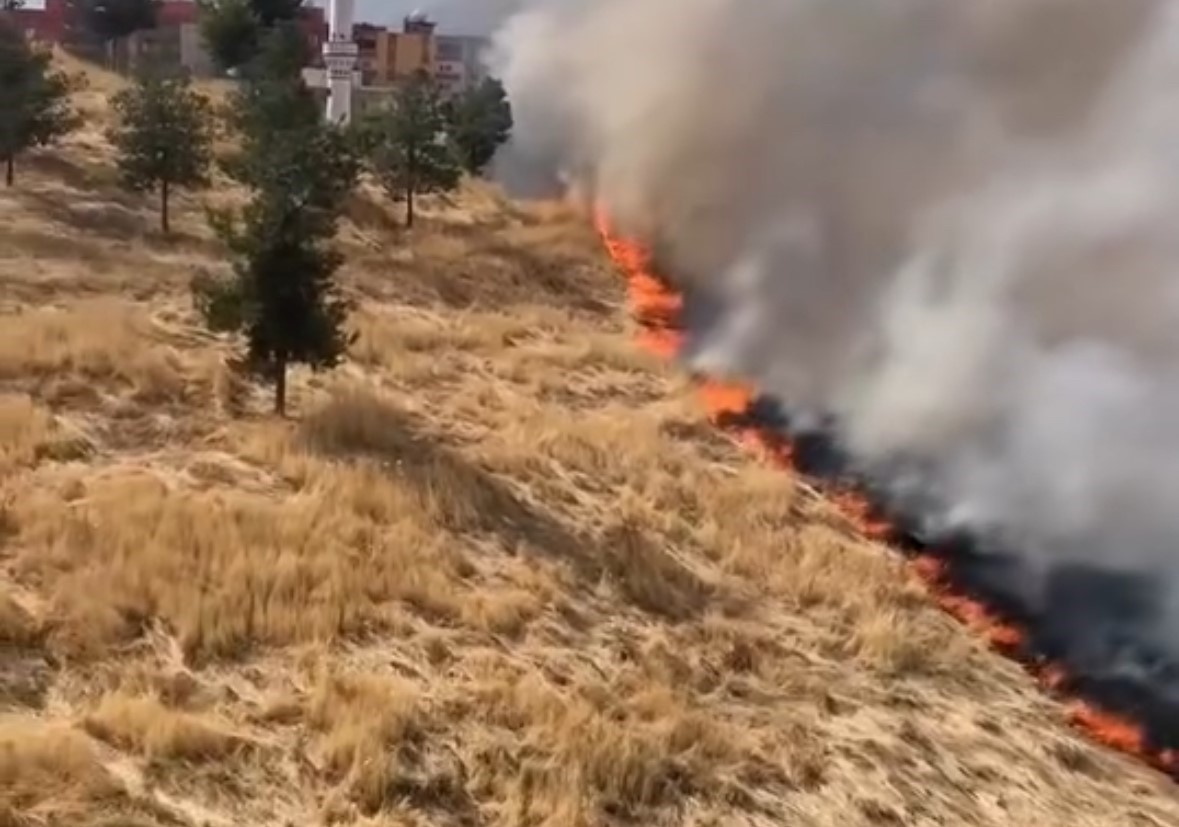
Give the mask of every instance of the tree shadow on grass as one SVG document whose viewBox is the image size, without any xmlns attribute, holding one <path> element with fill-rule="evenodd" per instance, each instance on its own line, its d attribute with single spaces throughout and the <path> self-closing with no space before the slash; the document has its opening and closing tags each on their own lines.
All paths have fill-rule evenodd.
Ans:
<svg viewBox="0 0 1179 827">
<path fill-rule="evenodd" d="M 74 298 L 118 294 L 124 298 L 141 301 L 172 292 L 189 278 L 191 270 L 187 265 L 143 255 L 143 249 L 133 247 L 131 242 L 113 242 L 91 235 L 32 229 L 6 229 L 0 226 L 0 280 L 8 300 L 39 303 L 60 301 L 64 294 Z"/>
<path fill-rule="evenodd" d="M 20 202 L 29 212 L 58 227 L 97 240 L 118 244 L 136 244 L 162 251 L 181 249 L 215 253 L 219 248 L 213 238 L 196 235 L 175 224 L 186 212 L 182 198 L 172 198 L 173 227 L 167 236 L 159 228 L 158 201 L 152 195 L 116 194 L 86 195 L 68 190 L 41 189 L 23 190 L 18 196 Z"/>
<path fill-rule="evenodd" d="M 42 180 L 25 181 L 18 177 L 16 187 L 0 195 L 8 194 L 29 215 L 61 228 L 114 243 L 135 243 L 158 249 L 198 248 L 210 253 L 213 239 L 188 232 L 184 226 L 176 226 L 192 209 L 189 192 L 181 190 L 174 193 L 170 203 L 174 226 L 167 236 L 159 230 L 159 199 L 157 194 L 129 192 L 120 187 L 115 170 L 105 166 L 81 163 L 53 154 L 34 154 L 28 158 L 27 167 L 41 176 Z"/>
<path fill-rule="evenodd" d="M 108 166 L 91 163 L 81 163 L 58 152 L 39 152 L 30 154 L 21 160 L 17 170 L 17 182 L 20 186 L 22 168 L 55 179 L 73 189 L 83 192 L 113 189 L 115 182 L 113 169 Z"/>
<path fill-rule="evenodd" d="M 677 622 L 700 615 L 711 599 L 711 590 L 693 571 L 674 558 L 639 527 L 620 520 L 602 532 L 592 534 L 569 527 L 538 504 L 531 503 L 502 478 L 427 434 L 424 425 L 388 402 L 360 390 L 341 394 L 319 409 L 309 414 L 300 425 L 299 436 L 303 446 L 317 453 L 339 459 L 376 461 L 388 473 L 407 481 L 421 494 L 424 503 L 447 530 L 460 534 L 495 535 L 506 547 L 559 560 L 567 563 L 590 590 L 604 577 L 613 583 L 620 594 L 639 609 Z"/>
<path fill-rule="evenodd" d="M 19 193 L 19 200 L 30 213 L 48 222 L 70 230 L 115 241 L 143 240 L 150 227 L 151 217 L 144 213 L 140 202 L 121 197 L 85 195 L 71 190 L 31 189 Z"/>
</svg>

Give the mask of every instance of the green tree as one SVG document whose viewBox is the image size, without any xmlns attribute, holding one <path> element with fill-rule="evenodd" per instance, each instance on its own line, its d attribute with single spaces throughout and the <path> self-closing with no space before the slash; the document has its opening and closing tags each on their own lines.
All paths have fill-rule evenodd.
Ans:
<svg viewBox="0 0 1179 827">
<path fill-rule="evenodd" d="M 117 45 L 137 31 L 155 28 L 157 21 L 157 15 L 161 4 L 160 0 L 79 0 L 77 9 L 80 13 L 82 28 L 106 46 L 108 59 L 114 67 Z"/>
<path fill-rule="evenodd" d="M 160 0 L 86 0 L 82 7 L 85 21 L 88 28 L 104 40 L 115 41 L 120 40 L 139 30 L 155 28 L 158 10 L 161 4 Z"/>
<path fill-rule="evenodd" d="M 123 185 L 133 192 L 160 192 L 160 225 L 163 233 L 169 233 L 169 197 L 174 188 L 195 188 L 207 185 L 213 138 L 213 111 L 208 99 L 193 90 L 188 75 L 167 76 L 157 72 L 140 73 L 135 85 L 118 93 L 112 102 L 119 121 L 108 135 L 117 152 L 117 163 Z"/>
<path fill-rule="evenodd" d="M 464 169 L 472 175 L 481 175 L 494 156 L 498 148 L 509 139 L 513 123 L 512 110 L 502 83 L 496 78 L 486 78 L 479 84 L 465 91 L 446 104 L 448 130 Z"/>
<path fill-rule="evenodd" d="M 316 98 L 297 75 L 262 67 L 283 66 L 282 60 L 263 60 L 254 65 L 230 102 L 230 122 L 238 132 L 240 146 L 225 166 L 253 195 L 245 208 L 210 213 L 211 225 L 227 245 L 233 261 L 233 276 L 224 280 L 201 278 L 193 284 L 197 304 L 211 329 L 243 333 L 246 341 L 245 365 L 275 384 L 275 413 L 286 413 L 287 366 L 301 362 L 316 370 L 336 366 L 352 341 L 344 326 L 350 306 L 333 279 L 342 258 L 331 244 L 347 197 L 355 183 L 359 164 L 345 129 L 325 122 Z M 263 54 L 282 46 L 272 37 Z"/>
<path fill-rule="evenodd" d="M 301 15 L 304 9 L 304 0 L 251 0 L 255 12 L 263 27 L 270 28 L 281 22 L 295 20 Z"/>
<path fill-rule="evenodd" d="M 50 145 L 77 125 L 78 119 L 70 104 L 69 97 L 71 91 L 78 86 L 78 81 L 63 73 L 51 70 L 52 58 L 50 51 L 31 47 L 24 34 L 0 19 L 0 135 L 0 161 L 5 165 L 5 180 L 8 187 L 14 184 L 16 159 L 22 152 L 35 147 Z"/>
<path fill-rule="evenodd" d="M 280 20 L 261 31 L 260 48 L 242 68 L 243 72 L 260 79 L 272 78 L 301 79 L 303 69 L 309 61 L 310 56 L 307 39 L 301 25 L 296 20 Z M 294 84 L 291 88 L 303 89 L 302 84 Z"/>
<path fill-rule="evenodd" d="M 200 0 L 199 23 L 202 38 L 214 62 L 223 70 L 233 69 L 249 61 L 258 51 L 258 39 L 261 26 L 249 0 Z"/>
<path fill-rule="evenodd" d="M 268 146 L 271 141 L 306 128 L 323 119 L 323 107 L 302 81 L 301 73 L 305 43 L 296 25 L 285 23 L 265 34 L 260 52 L 241 67 L 244 83 L 236 87 L 222 113 L 224 121 L 238 138 L 236 149 L 221 158 L 221 167 L 234 179 L 250 187 L 261 186 L 265 183 L 259 177 L 282 172 L 269 163 Z"/>
<path fill-rule="evenodd" d="M 447 138 L 447 126 L 442 99 L 432 79 L 423 72 L 419 72 L 402 84 L 388 106 L 376 111 L 363 127 L 363 141 L 371 168 L 392 198 L 406 201 L 406 226 L 413 227 L 415 212 L 415 195 L 454 190 L 461 179 L 461 170 L 453 148 Z"/>
<path fill-rule="evenodd" d="M 260 54 L 262 41 L 270 31 L 283 24 L 298 21 L 305 9 L 303 0 L 198 0 L 200 8 L 199 24 L 204 41 L 215 61 L 224 70 L 233 70 L 244 66 Z"/>
</svg>

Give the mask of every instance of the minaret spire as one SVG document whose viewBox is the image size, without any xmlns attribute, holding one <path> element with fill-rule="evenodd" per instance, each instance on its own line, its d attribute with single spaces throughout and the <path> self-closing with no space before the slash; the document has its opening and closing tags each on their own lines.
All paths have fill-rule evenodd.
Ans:
<svg viewBox="0 0 1179 827">
<path fill-rule="evenodd" d="M 328 83 L 327 118 L 334 123 L 348 123 L 351 119 L 353 73 L 357 62 L 358 48 L 353 39 L 353 0 L 329 0 L 329 37 L 323 48 Z"/>
</svg>

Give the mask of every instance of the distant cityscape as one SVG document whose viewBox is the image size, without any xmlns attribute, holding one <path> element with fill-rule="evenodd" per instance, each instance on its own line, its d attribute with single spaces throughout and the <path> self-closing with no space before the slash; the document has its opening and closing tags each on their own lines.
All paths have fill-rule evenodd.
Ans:
<svg viewBox="0 0 1179 827">
<path fill-rule="evenodd" d="M 355 91 L 361 98 L 377 94 L 416 72 L 425 71 L 449 94 L 471 87 L 486 76 L 480 57 L 490 41 L 486 37 L 438 33 L 436 25 L 419 12 L 405 17 L 400 31 L 381 25 L 358 23 L 353 26 L 353 38 L 359 48 Z M 183 67 L 196 77 L 215 77 L 219 73 L 201 38 L 198 25 L 199 8 L 195 0 L 165 0 L 160 5 L 155 28 L 137 32 L 119 45 L 115 65 L 130 71 L 146 61 Z M 81 35 L 73 23 L 75 0 L 45 0 L 42 8 L 27 7 L 10 13 L 32 39 L 80 51 L 101 49 Z M 298 23 L 306 35 L 311 61 L 307 74 L 312 85 L 322 86 L 316 76 L 323 73 L 322 48 L 328 36 L 328 24 L 324 7 L 306 6 Z"/>
<path fill-rule="evenodd" d="M 433 78 L 445 95 L 461 91 L 474 85 L 487 76 L 481 58 L 490 41 L 486 37 L 437 33 L 437 25 L 419 12 L 404 17 L 400 32 L 381 25 L 358 23 L 352 27 L 352 39 L 357 44 L 356 91 L 362 96 L 380 91 L 415 73 L 424 71 Z"/>
</svg>

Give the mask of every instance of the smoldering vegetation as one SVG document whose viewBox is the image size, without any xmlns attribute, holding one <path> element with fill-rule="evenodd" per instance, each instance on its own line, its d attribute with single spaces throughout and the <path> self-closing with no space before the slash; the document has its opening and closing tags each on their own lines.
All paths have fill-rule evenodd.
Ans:
<svg viewBox="0 0 1179 827">
<path fill-rule="evenodd" d="M 1179 9 L 1158 0 L 1001 0 L 984 4 L 935 0 L 876 2 L 691 0 L 534 0 L 504 20 L 492 63 L 507 83 L 517 114 L 517 139 L 500 167 L 560 169 L 592 184 L 600 201 L 631 231 L 653 239 L 665 270 L 689 296 L 690 362 L 710 372 L 748 377 L 790 410 L 795 423 L 835 422 L 841 453 L 925 542 L 969 534 L 978 576 L 1046 636 L 1045 646 L 1085 678 L 1129 683 L 1158 703 L 1174 704 L 1179 610 L 1179 236 L 1173 227 L 1179 204 Z"/>
</svg>

